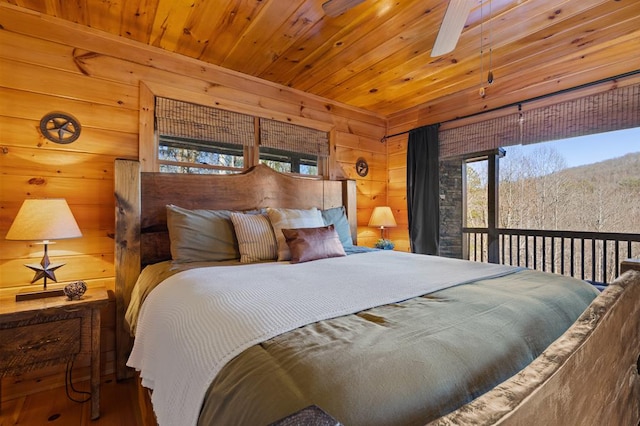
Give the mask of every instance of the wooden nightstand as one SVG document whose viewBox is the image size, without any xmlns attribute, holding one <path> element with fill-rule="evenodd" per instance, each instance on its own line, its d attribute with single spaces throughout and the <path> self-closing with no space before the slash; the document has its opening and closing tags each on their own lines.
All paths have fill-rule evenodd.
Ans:
<svg viewBox="0 0 640 426">
<path fill-rule="evenodd" d="M 99 393 L 100 377 L 100 309 L 108 303 L 107 291 L 103 288 L 89 288 L 81 300 L 70 301 L 64 296 L 18 302 L 12 297 L 0 298 L 0 377 L 22 373 L 39 368 L 51 365 L 66 363 L 78 356 L 90 356 L 91 384 L 91 419 L 97 419 L 100 414 L 99 407 L 100 397 Z"/>
</svg>

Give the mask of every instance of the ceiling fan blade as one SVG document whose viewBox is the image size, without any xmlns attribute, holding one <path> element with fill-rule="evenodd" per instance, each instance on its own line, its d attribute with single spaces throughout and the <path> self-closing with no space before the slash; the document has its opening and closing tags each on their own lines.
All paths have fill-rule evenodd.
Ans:
<svg viewBox="0 0 640 426">
<path fill-rule="evenodd" d="M 433 48 L 431 52 L 431 57 L 441 56 L 454 50 L 470 12 L 473 0 L 449 0 L 448 6 Z"/>
<path fill-rule="evenodd" d="M 365 1 L 366 0 L 329 0 L 322 4 L 322 7 L 326 15 L 330 17 L 334 17 L 338 16 L 353 7 Z"/>
</svg>

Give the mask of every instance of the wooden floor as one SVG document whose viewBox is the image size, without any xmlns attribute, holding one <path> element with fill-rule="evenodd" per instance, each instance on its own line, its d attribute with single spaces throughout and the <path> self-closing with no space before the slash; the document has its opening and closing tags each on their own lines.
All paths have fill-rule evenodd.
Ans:
<svg viewBox="0 0 640 426">
<path fill-rule="evenodd" d="M 137 380 L 133 379 L 117 382 L 113 376 L 103 376 L 101 384 L 100 418 L 91 422 L 90 415 L 91 407 L 90 403 L 77 403 L 69 400 L 66 395 L 64 387 L 57 388 L 28 396 L 2 402 L 0 414 L 0 426 L 18 425 L 35 426 L 144 426 L 138 403 Z M 89 382 L 83 382 L 74 385 L 77 390 L 89 391 Z M 79 395 L 76 399 L 82 399 L 83 395 Z"/>
</svg>

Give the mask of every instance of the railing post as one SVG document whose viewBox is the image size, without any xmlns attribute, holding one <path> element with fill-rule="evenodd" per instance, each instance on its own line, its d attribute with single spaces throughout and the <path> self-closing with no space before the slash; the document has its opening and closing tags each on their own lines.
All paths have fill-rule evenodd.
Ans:
<svg viewBox="0 0 640 426">
<path fill-rule="evenodd" d="M 500 263 L 499 248 L 499 241 L 497 229 L 499 210 L 499 157 L 504 155 L 504 150 L 501 156 L 500 149 L 496 153 L 488 156 L 488 239 L 488 263 Z"/>
</svg>

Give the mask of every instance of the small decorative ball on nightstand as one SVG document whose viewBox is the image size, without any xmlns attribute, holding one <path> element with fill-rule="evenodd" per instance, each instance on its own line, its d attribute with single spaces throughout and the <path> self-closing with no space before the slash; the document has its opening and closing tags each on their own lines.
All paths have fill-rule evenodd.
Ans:
<svg viewBox="0 0 640 426">
<path fill-rule="evenodd" d="M 76 281 L 66 285 L 63 290 L 65 295 L 67 296 L 69 300 L 79 300 L 87 290 L 86 282 L 82 281 Z"/>
<path fill-rule="evenodd" d="M 375 244 L 375 248 L 386 250 L 393 250 L 395 246 L 395 244 L 391 241 L 387 239 L 382 239 L 381 237 Z"/>
</svg>

